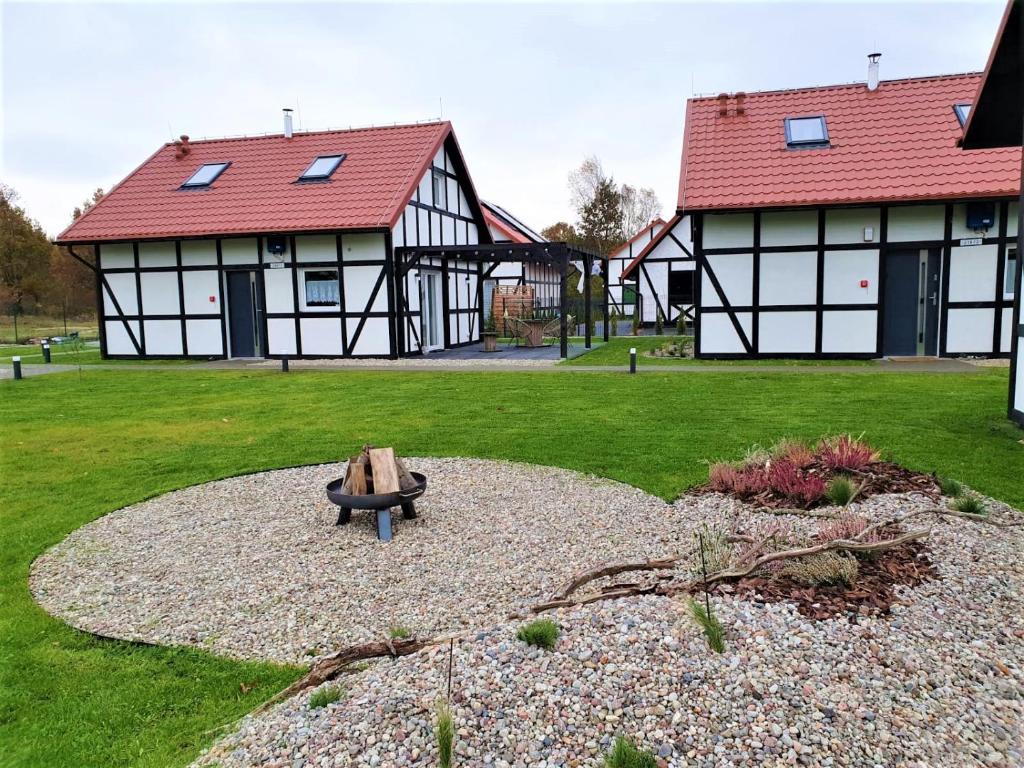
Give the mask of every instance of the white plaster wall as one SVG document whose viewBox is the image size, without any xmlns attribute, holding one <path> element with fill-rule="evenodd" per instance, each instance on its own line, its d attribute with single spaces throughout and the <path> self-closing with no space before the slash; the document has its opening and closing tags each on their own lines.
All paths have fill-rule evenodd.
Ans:
<svg viewBox="0 0 1024 768">
<path fill-rule="evenodd" d="M 948 353 L 987 353 L 992 351 L 992 342 L 994 315 L 994 310 L 990 308 L 964 309 L 952 308 L 948 310 L 946 348 Z"/>
<path fill-rule="evenodd" d="M 876 303 L 878 296 L 878 251 L 856 250 L 847 251 L 825 251 L 823 297 L 825 304 Z M 864 289 L 860 285 L 861 280 L 868 280 L 868 286 Z"/>
<path fill-rule="evenodd" d="M 145 349 L 147 355 L 179 355 L 183 354 L 181 339 L 181 325 L 180 320 L 145 320 L 144 324 L 145 334 Z"/>
<path fill-rule="evenodd" d="M 745 354 L 746 350 L 729 317 L 726 313 L 703 313 L 701 317 L 700 340 L 700 351 L 704 354 L 729 354 L 738 353 Z M 751 313 L 738 313 L 737 318 L 749 340 L 751 333 Z"/>
<path fill-rule="evenodd" d="M 363 330 L 352 352 L 355 355 L 390 355 L 389 327 L 387 318 L 367 318 Z M 351 340 L 359 323 L 358 319 L 350 318 L 347 321 L 347 331 L 349 339 Z"/>
<path fill-rule="evenodd" d="M 233 238 L 222 240 L 221 246 L 223 263 L 228 265 L 245 264 L 256 264 L 259 260 L 256 238 Z"/>
<path fill-rule="evenodd" d="M 204 355 L 217 356 L 223 354 L 220 320 L 215 318 L 210 320 L 186 320 L 186 333 L 189 355 Z"/>
<path fill-rule="evenodd" d="M 706 256 L 706 260 L 715 274 L 726 298 L 732 306 L 743 306 L 752 304 L 752 265 L 753 259 L 751 254 L 718 254 Z M 722 303 L 706 272 L 702 276 L 701 298 L 703 306 L 722 307 Z"/>
<path fill-rule="evenodd" d="M 404 229 L 404 224 L 406 213 L 404 211 L 392 231 L 392 242 L 394 247 L 403 247 L 406 245 Z"/>
<path fill-rule="evenodd" d="M 860 353 L 875 354 L 877 347 L 877 312 L 873 310 L 855 311 L 823 311 L 822 334 L 822 353 Z"/>
<path fill-rule="evenodd" d="M 1007 235 L 1010 237 L 1015 237 L 1017 233 L 1019 220 L 1018 216 L 1019 202 L 1010 202 L 1008 207 L 1007 230 Z"/>
<path fill-rule="evenodd" d="M 814 304 L 816 300 L 817 253 L 812 252 L 760 253 L 760 270 L 759 303 L 763 305 L 802 304 Z M 731 293 L 726 292 L 732 302 Z"/>
<path fill-rule="evenodd" d="M 138 306 L 136 290 L 136 282 L 134 274 L 123 273 L 105 274 L 106 281 L 117 300 L 122 310 L 125 315 L 138 315 Z M 103 292 L 104 304 L 104 314 L 108 316 L 116 314 L 116 310 L 108 291 L 104 288 Z"/>
<path fill-rule="evenodd" d="M 669 310 L 667 305 L 668 299 L 668 262 L 645 262 L 643 266 L 650 278 L 650 285 L 640 269 L 636 271 L 640 292 L 643 296 L 642 305 L 641 321 L 647 323 L 656 322 L 659 300 L 667 315 Z M 652 284 L 657 294 L 658 301 L 656 301 L 651 290 Z"/>
<path fill-rule="evenodd" d="M 337 318 L 300 318 L 300 330 L 302 341 L 302 350 L 304 355 L 342 355 L 341 321 Z"/>
<path fill-rule="evenodd" d="M 778 246 L 817 245 L 817 224 L 818 216 L 816 210 L 803 211 L 766 212 L 761 215 L 761 247 Z"/>
<path fill-rule="evenodd" d="M 449 245 L 455 244 L 455 219 L 449 216 L 440 216 L 441 222 L 442 244 Z"/>
<path fill-rule="evenodd" d="M 177 271 L 173 272 L 141 272 L 142 304 L 144 315 L 180 315 L 180 308 L 177 275 Z"/>
<path fill-rule="evenodd" d="M 1016 379 L 1014 391 L 1014 406 L 1017 411 L 1024 411 L 1024 343 L 1018 342 L 1016 361 Z"/>
<path fill-rule="evenodd" d="M 736 214 L 704 214 L 703 245 L 704 249 L 719 248 L 753 247 L 753 214 L 740 213 Z"/>
<path fill-rule="evenodd" d="M 855 244 L 869 242 L 880 242 L 880 208 L 843 208 L 827 210 L 825 218 L 825 244 L 830 245 Z M 871 239 L 865 239 L 865 227 L 871 227 Z"/>
<path fill-rule="evenodd" d="M 182 259 L 182 264 L 187 266 L 202 265 L 214 265 L 217 263 L 216 250 L 216 242 L 212 240 L 184 240 L 181 245 Z"/>
<path fill-rule="evenodd" d="M 290 355 L 298 353 L 295 336 L 295 323 L 291 318 L 285 319 L 269 318 L 267 322 L 268 344 L 268 353 L 272 355 Z M 340 325 L 340 320 L 335 323 Z"/>
<path fill-rule="evenodd" d="M 282 269 L 268 269 L 264 270 L 265 307 L 267 312 L 273 313 L 284 312 L 292 312 L 294 308 L 294 298 L 292 280 L 293 269 L 289 268 Z"/>
<path fill-rule="evenodd" d="M 963 301 L 991 301 L 995 294 L 998 245 L 966 246 L 951 247 L 949 282 L 949 298 L 950 302 Z"/>
<path fill-rule="evenodd" d="M 419 228 L 417 245 L 428 246 L 434 244 L 430 227 L 429 218 L 429 212 L 421 208 L 415 209 L 416 215 L 416 221 Z"/>
<path fill-rule="evenodd" d="M 161 241 L 157 242 L 140 242 L 139 247 L 140 267 L 176 266 L 177 262 L 175 245 L 173 241 Z"/>
<path fill-rule="evenodd" d="M 759 351 L 766 353 L 813 353 L 815 349 L 815 312 L 760 312 L 759 317 Z"/>
<path fill-rule="evenodd" d="M 384 235 L 371 233 L 364 234 L 342 234 L 342 261 L 365 260 L 381 260 L 385 258 Z"/>
<path fill-rule="evenodd" d="M 337 261 L 337 243 L 335 235 L 316 235 L 314 236 L 300 236 L 295 238 L 296 257 L 299 262 L 332 262 Z"/>
<path fill-rule="evenodd" d="M 474 223 L 469 223 L 467 230 L 467 243 L 471 245 L 479 243 L 478 226 Z"/>
<path fill-rule="evenodd" d="M 363 312 L 375 284 L 383 268 L 379 266 L 349 266 L 344 268 L 344 275 L 343 286 L 345 293 L 346 311 L 351 312 Z M 387 311 L 387 296 L 386 285 L 382 284 L 370 311 Z"/>
<path fill-rule="evenodd" d="M 130 268 L 134 267 L 134 252 L 131 244 L 119 243 L 121 244 L 105 244 L 100 247 L 100 261 L 101 267 L 105 269 L 122 268 Z"/>
<path fill-rule="evenodd" d="M 219 296 L 218 272 L 212 271 L 187 271 L 183 273 L 183 283 L 185 299 L 185 312 L 190 315 L 197 314 L 210 314 L 219 315 L 221 311 Z"/>
<path fill-rule="evenodd" d="M 1002 314 L 1001 321 L 1000 353 L 1009 353 L 1011 349 L 1013 327 L 1012 324 L 1012 307 L 1008 307 L 1001 310 Z"/>
<path fill-rule="evenodd" d="M 105 324 L 107 353 L 111 355 L 138 355 L 123 324 L 120 320 L 107 320 Z M 139 326 L 137 321 L 127 321 L 136 338 L 139 339 Z"/>
<path fill-rule="evenodd" d="M 944 232 L 944 205 L 928 205 L 926 206 L 894 206 L 889 209 L 887 240 L 891 243 L 897 242 L 943 240 Z"/>
<path fill-rule="evenodd" d="M 993 202 L 994 215 L 993 224 L 988 230 L 977 231 L 966 228 L 966 204 L 957 204 L 953 206 L 951 236 L 954 241 L 964 238 L 987 237 L 998 237 L 1000 204 L 997 202 Z"/>
</svg>

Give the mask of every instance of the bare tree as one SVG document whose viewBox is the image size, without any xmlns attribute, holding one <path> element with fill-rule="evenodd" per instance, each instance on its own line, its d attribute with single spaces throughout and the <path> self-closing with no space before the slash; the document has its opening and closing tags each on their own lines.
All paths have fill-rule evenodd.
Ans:
<svg viewBox="0 0 1024 768">
<path fill-rule="evenodd" d="M 662 206 L 653 189 L 649 188 L 636 188 L 630 185 L 623 184 L 620 189 L 620 203 L 623 227 L 626 237 L 631 237 L 661 214 Z"/>
<path fill-rule="evenodd" d="M 615 187 L 619 210 L 617 222 L 621 227 L 623 239 L 630 237 L 641 229 L 661 213 L 662 206 L 653 189 L 636 187 L 626 184 Z M 588 156 L 578 168 L 569 174 L 569 185 L 571 201 L 581 221 L 589 205 L 592 209 L 600 189 L 607 195 L 607 185 L 614 184 L 613 179 L 605 173 L 600 159 L 595 156 Z M 582 224 L 576 228 L 581 231 L 583 228 Z"/>
</svg>

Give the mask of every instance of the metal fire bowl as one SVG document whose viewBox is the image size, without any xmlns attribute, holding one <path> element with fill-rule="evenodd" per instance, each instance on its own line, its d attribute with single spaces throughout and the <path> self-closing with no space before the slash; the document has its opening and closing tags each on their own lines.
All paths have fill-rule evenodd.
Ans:
<svg viewBox="0 0 1024 768">
<path fill-rule="evenodd" d="M 427 479 L 422 473 L 410 472 L 416 483 L 415 487 L 407 490 L 384 494 L 351 495 L 342 492 L 343 478 L 337 479 L 328 483 L 326 490 L 329 500 L 340 507 L 346 509 L 378 510 L 401 506 L 407 504 L 420 497 L 426 491 Z"/>
</svg>

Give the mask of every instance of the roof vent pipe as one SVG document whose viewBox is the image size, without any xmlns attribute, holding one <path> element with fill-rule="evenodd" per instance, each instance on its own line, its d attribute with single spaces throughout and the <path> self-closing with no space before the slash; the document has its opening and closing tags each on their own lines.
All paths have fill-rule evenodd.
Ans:
<svg viewBox="0 0 1024 768">
<path fill-rule="evenodd" d="M 868 54 L 868 67 L 867 90 L 872 92 L 878 89 L 879 83 L 879 61 L 882 53 L 875 53 Z"/>
<path fill-rule="evenodd" d="M 284 132 L 284 137 L 290 139 L 293 135 L 292 109 L 288 108 L 283 108 Z"/>
</svg>

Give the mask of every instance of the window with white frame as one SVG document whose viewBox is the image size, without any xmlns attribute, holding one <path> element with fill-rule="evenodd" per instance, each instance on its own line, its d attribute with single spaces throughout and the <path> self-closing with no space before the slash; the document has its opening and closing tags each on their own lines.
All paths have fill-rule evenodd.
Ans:
<svg viewBox="0 0 1024 768">
<path fill-rule="evenodd" d="M 433 205 L 438 208 L 447 209 L 447 177 L 441 170 L 433 169 Z"/>
<path fill-rule="evenodd" d="M 340 306 L 340 291 L 338 271 L 336 269 L 324 270 L 320 269 L 316 270 L 303 270 L 303 278 L 305 306 L 309 308 L 328 308 Z"/>
<path fill-rule="evenodd" d="M 1016 262 L 1017 252 L 1016 248 L 1008 248 L 1006 252 L 1006 260 L 1004 272 L 1004 294 L 1008 297 L 1012 297 L 1015 289 L 1015 284 L 1017 263 Z"/>
</svg>

